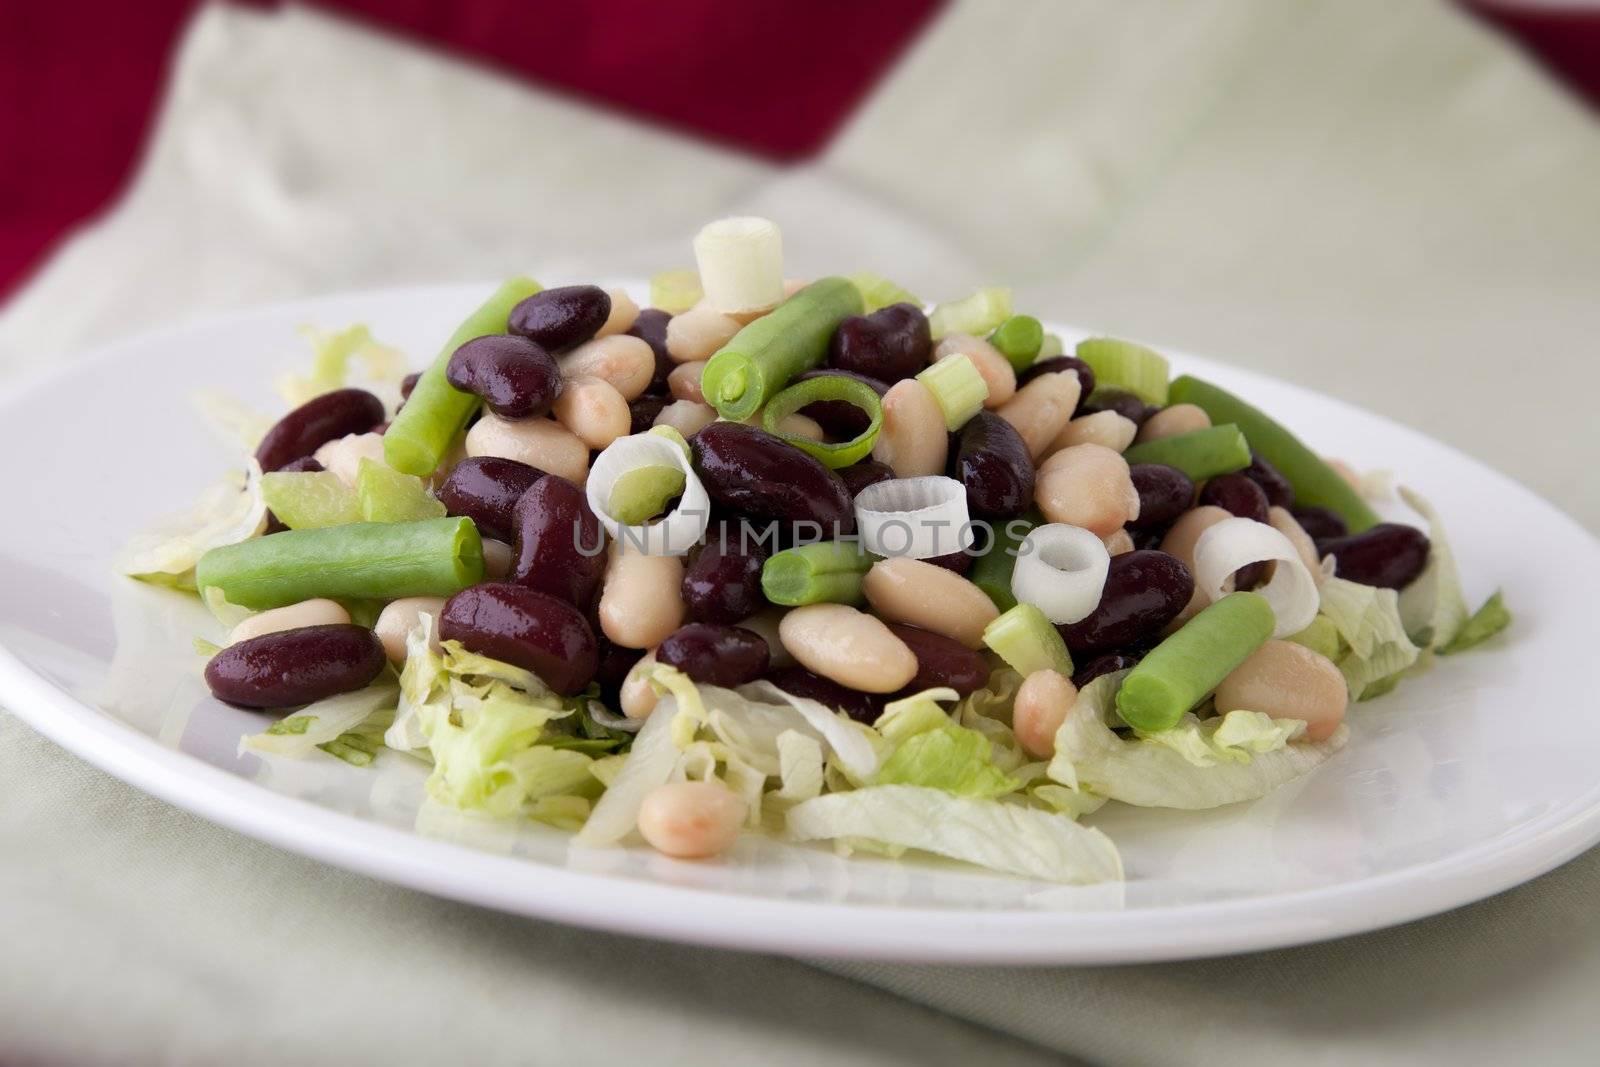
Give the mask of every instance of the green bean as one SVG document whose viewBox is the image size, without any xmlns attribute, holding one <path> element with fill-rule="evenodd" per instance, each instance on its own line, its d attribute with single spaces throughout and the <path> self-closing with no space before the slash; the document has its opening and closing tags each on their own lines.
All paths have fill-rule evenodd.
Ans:
<svg viewBox="0 0 1600 1067">
<path fill-rule="evenodd" d="M 1031 365 L 1037 358 L 1044 340 L 1044 332 L 1038 319 L 1025 315 L 1014 315 L 1006 320 L 989 335 L 988 341 L 1006 357 L 1016 371 L 1021 372 Z"/>
<path fill-rule="evenodd" d="M 700 383 L 705 398 L 726 419 L 739 422 L 749 417 L 799 374 L 823 363 L 833 331 L 844 318 L 862 313 L 862 293 L 846 278 L 828 277 L 810 284 L 766 315 L 744 327 L 706 364 Z"/>
<path fill-rule="evenodd" d="M 230 603 L 256 611 L 316 598 L 385 600 L 414 596 L 448 596 L 482 580 L 484 570 L 481 539 L 471 520 L 461 516 L 402 523 L 357 523 L 325 528 L 287 531 L 209 550 L 200 560 L 196 574 L 197 589 L 217 588 Z"/>
<path fill-rule="evenodd" d="M 1212 384 L 1189 376 L 1182 376 L 1172 383 L 1169 392 L 1170 402 L 1195 404 L 1205 411 L 1214 423 L 1234 423 L 1243 432 L 1251 448 L 1281 473 L 1293 487 L 1296 504 L 1327 507 L 1344 518 L 1352 533 L 1359 533 L 1382 521 L 1346 480 L 1279 423 L 1239 398 Z"/>
<path fill-rule="evenodd" d="M 476 337 L 506 333 L 509 314 L 518 303 L 543 289 L 537 282 L 525 277 L 516 277 L 502 284 L 495 293 L 457 328 L 430 367 L 421 375 L 408 399 L 384 435 L 385 458 L 390 468 L 419 477 L 433 474 L 479 404 L 479 397 L 453 388 L 446 379 L 446 369 L 455 349 Z"/>
<path fill-rule="evenodd" d="M 858 605 L 864 602 L 863 577 L 875 561 L 855 539 L 816 543 L 779 552 L 768 559 L 763 566 L 761 580 L 762 592 L 771 603 L 787 606 L 796 606 L 824 602 Z"/>
<path fill-rule="evenodd" d="M 1219 685 L 1226 676 L 1272 636 L 1275 623 L 1274 612 L 1263 596 L 1239 591 L 1217 600 L 1160 643 L 1129 672 L 1116 696 L 1116 708 L 1124 722 L 1143 732 L 1154 732 L 1170 728 Z"/>
<path fill-rule="evenodd" d="M 1225 424 L 1133 445 L 1122 454 L 1129 464 L 1161 464 L 1177 468 L 1196 482 L 1249 467 L 1251 460 L 1250 449 L 1245 436 L 1236 425 Z"/>
<path fill-rule="evenodd" d="M 983 591 L 1002 613 L 1016 606 L 1017 602 L 1012 592 L 1012 576 L 1016 561 L 1016 553 L 1028 532 L 1043 519 L 1032 514 L 1006 522 L 1004 526 L 991 525 L 993 543 L 985 553 L 975 561 L 968 578 Z"/>
</svg>

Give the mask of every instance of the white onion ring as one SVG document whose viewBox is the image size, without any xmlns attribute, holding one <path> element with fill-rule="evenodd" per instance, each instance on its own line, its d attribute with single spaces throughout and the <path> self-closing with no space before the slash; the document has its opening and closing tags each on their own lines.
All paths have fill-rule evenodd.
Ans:
<svg viewBox="0 0 1600 1067">
<path fill-rule="evenodd" d="M 859 535 L 866 552 L 883 557 L 902 556 L 919 559 L 942 556 L 968 548 L 975 542 L 975 533 L 970 519 L 965 488 L 959 481 L 941 475 L 887 480 L 871 485 L 856 495 L 854 504 Z"/>
<path fill-rule="evenodd" d="M 1276 621 L 1274 637 L 1283 638 L 1299 632 L 1311 623 L 1318 611 L 1319 599 L 1316 583 L 1294 546 L 1282 533 L 1269 525 L 1245 518 L 1231 517 L 1208 528 L 1197 540 L 1194 552 L 1196 586 L 1210 603 L 1225 595 L 1225 583 L 1239 569 L 1253 563 L 1273 561 L 1273 575 L 1267 584 L 1253 591 L 1265 598 L 1273 610 Z"/>
<path fill-rule="evenodd" d="M 1012 575 L 1012 593 L 1018 601 L 1038 607 L 1053 624 L 1069 624 L 1081 621 L 1095 610 L 1103 594 L 1110 560 L 1108 549 L 1100 537 L 1087 529 L 1062 523 L 1035 526 L 1020 544 Z"/>
<path fill-rule="evenodd" d="M 710 521 L 709 498 L 682 445 L 659 433 L 647 432 L 617 439 L 598 456 L 591 469 L 586 484 L 586 498 L 590 508 L 611 537 L 646 555 L 684 556 L 701 539 Z M 652 465 L 675 466 L 685 475 L 685 486 L 677 506 L 660 522 L 627 527 L 609 513 L 610 496 L 619 478 L 630 470 Z"/>
</svg>

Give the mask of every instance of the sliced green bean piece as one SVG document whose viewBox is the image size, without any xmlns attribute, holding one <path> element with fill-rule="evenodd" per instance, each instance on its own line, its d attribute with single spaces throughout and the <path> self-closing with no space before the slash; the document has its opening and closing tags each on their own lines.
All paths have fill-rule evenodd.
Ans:
<svg viewBox="0 0 1600 1067">
<path fill-rule="evenodd" d="M 763 566 L 761 580 L 763 593 L 771 603 L 787 606 L 796 606 L 824 602 L 858 605 L 865 601 L 862 589 L 863 577 L 874 561 L 856 539 L 822 542 L 790 549 L 774 554 Z"/>
<path fill-rule="evenodd" d="M 358 523 L 319 529 L 291 530 L 210 550 L 200 559 L 196 574 L 197 589 L 217 588 L 229 603 L 254 610 L 264 610 L 315 598 L 388 600 L 413 596 L 449 596 L 484 578 L 481 537 L 469 518 L 451 517 L 414 522 L 392 523 Z"/>
<path fill-rule="evenodd" d="M 846 278 L 830 277 L 811 283 L 766 315 L 743 327 L 705 366 L 700 383 L 705 398 L 726 420 L 744 421 L 800 374 L 821 364 L 826 357 L 828 344 L 838 324 L 849 316 L 861 314 L 863 306 L 860 290 Z"/>
<path fill-rule="evenodd" d="M 1263 596 L 1239 591 L 1214 602 L 1158 645 L 1129 672 L 1116 696 L 1117 711 L 1125 723 L 1145 733 L 1169 729 L 1219 685 L 1225 677 L 1271 637 L 1275 624 L 1274 612 Z"/>
<path fill-rule="evenodd" d="M 1025 370 L 1039 357 L 1045 334 L 1039 319 L 1026 315 L 1014 315 L 1001 324 L 988 338 L 989 343 L 1002 353 L 1018 372 Z"/>
<path fill-rule="evenodd" d="M 882 426 L 882 408 L 880 396 L 866 383 L 839 375 L 825 375 L 795 383 L 783 389 L 766 404 L 762 415 L 763 429 L 814 456 L 833 469 L 847 467 L 866 458 L 870 453 Z M 782 430 L 781 422 L 813 402 L 841 399 L 862 411 L 869 417 L 869 424 L 863 432 L 851 440 L 837 443 L 819 442 Z"/>
<path fill-rule="evenodd" d="M 1214 424 L 1233 423 L 1243 432 L 1251 447 L 1286 478 L 1294 489 L 1296 504 L 1327 507 L 1343 517 L 1352 533 L 1359 533 L 1379 523 L 1381 519 L 1339 473 L 1335 471 L 1278 422 L 1232 394 L 1205 381 L 1182 375 L 1170 387 L 1169 398 L 1172 403 L 1192 403 L 1204 409 Z"/>
<path fill-rule="evenodd" d="M 385 458 L 390 467 L 418 477 L 432 475 L 479 404 L 479 397 L 453 388 L 446 379 L 446 368 L 456 348 L 476 337 L 506 333 L 508 316 L 517 303 L 541 291 L 540 284 L 524 276 L 505 281 L 494 294 L 457 328 L 430 367 L 423 372 L 411 394 L 384 435 Z"/>
<path fill-rule="evenodd" d="M 1196 482 L 1243 469 L 1251 463 L 1250 448 L 1243 433 L 1235 425 L 1225 424 L 1134 445 L 1122 454 L 1129 464 L 1161 464 L 1177 468 Z"/>
</svg>

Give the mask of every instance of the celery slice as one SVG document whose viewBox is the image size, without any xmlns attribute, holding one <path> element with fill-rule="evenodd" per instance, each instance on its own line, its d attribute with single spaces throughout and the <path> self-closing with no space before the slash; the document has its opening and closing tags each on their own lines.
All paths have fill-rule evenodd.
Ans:
<svg viewBox="0 0 1600 1067">
<path fill-rule="evenodd" d="M 944 415 L 948 431 L 956 431 L 980 411 L 988 397 L 988 387 L 972 360 L 964 354 L 944 358 L 928 367 L 915 377 L 932 392 Z"/>
<path fill-rule="evenodd" d="M 1075 354 L 1092 368 L 1098 385 L 1119 387 L 1132 392 L 1149 403 L 1167 404 L 1170 369 L 1167 359 L 1156 352 L 1139 344 L 1107 338 L 1094 338 L 1078 343 Z"/>
<path fill-rule="evenodd" d="M 331 471 L 312 472 L 276 472 L 263 475 L 261 483 L 262 496 L 267 506 L 280 522 L 291 529 L 316 529 L 361 521 L 361 510 L 356 493 Z"/>
<path fill-rule="evenodd" d="M 937 305 L 929 317 L 931 335 L 935 341 L 952 333 L 965 333 L 982 338 L 997 328 L 1012 315 L 1012 297 L 1009 289 L 1002 287 L 984 287 L 964 299 Z"/>
<path fill-rule="evenodd" d="M 429 493 L 421 478 L 401 473 L 370 459 L 363 458 L 359 465 L 355 492 L 359 503 L 362 522 L 406 522 L 445 517 L 446 506 Z"/>
<path fill-rule="evenodd" d="M 1024 678 L 1038 670 L 1051 669 L 1068 678 L 1073 674 L 1072 660 L 1060 633 L 1039 608 L 1029 603 L 1019 603 L 987 624 L 982 636 L 983 642 Z"/>
<path fill-rule="evenodd" d="M 921 309 L 922 302 L 913 294 L 893 282 L 873 273 L 863 271 L 850 276 L 848 280 L 860 291 L 864 306 L 864 313 L 869 313 L 899 303 L 909 303 Z"/>
<path fill-rule="evenodd" d="M 674 315 L 687 311 L 702 299 L 703 293 L 699 274 L 694 268 L 680 268 L 660 272 L 651 277 L 649 283 L 650 305 Z"/>
</svg>

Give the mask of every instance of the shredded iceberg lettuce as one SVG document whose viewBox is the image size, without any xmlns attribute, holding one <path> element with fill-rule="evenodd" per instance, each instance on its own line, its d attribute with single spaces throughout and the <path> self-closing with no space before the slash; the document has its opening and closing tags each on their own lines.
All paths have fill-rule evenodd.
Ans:
<svg viewBox="0 0 1600 1067">
<path fill-rule="evenodd" d="M 1399 611 L 1405 630 L 1415 644 L 1423 648 L 1439 648 L 1450 643 L 1467 619 L 1468 610 L 1453 552 L 1440 516 L 1426 499 L 1408 488 L 1401 487 L 1398 491 L 1405 503 L 1427 521 L 1430 546 L 1428 561 L 1423 570 L 1399 595 Z"/>
<path fill-rule="evenodd" d="M 1249 763 L 1254 756 L 1280 749 L 1303 734 L 1306 725 L 1298 720 L 1275 720 L 1264 713 L 1237 708 L 1224 715 L 1203 720 L 1192 714 L 1185 714 L 1176 726 L 1164 731 L 1137 734 L 1141 740 L 1170 748 L 1195 767 L 1210 767 L 1222 762 Z"/>
<path fill-rule="evenodd" d="M 190 510 L 164 519 L 127 543 L 114 564 L 118 572 L 142 581 L 194 591 L 194 570 L 201 557 L 212 548 L 237 543 L 259 535 L 265 528 L 267 508 L 261 494 L 261 469 L 252 457 L 245 471 L 231 473 L 205 491 Z"/>
<path fill-rule="evenodd" d="M 241 754 L 247 751 L 302 759 L 322 745 L 339 741 L 343 735 L 357 731 L 376 715 L 391 715 L 400 692 L 392 683 L 381 683 L 358 691 L 336 695 L 306 706 L 276 722 L 263 732 L 241 738 L 238 749 Z"/>
<path fill-rule="evenodd" d="M 1502 593 L 1497 590 L 1460 628 L 1450 642 L 1438 650 L 1442 654 L 1449 655 L 1468 650 L 1488 640 L 1506 629 L 1512 623 L 1512 614 L 1505 605 Z"/>
<path fill-rule="evenodd" d="M 362 362 L 368 380 L 375 385 L 396 387 L 407 372 L 407 360 L 402 352 L 374 340 L 367 325 L 355 324 L 340 330 L 326 330 L 311 326 L 302 327 L 300 332 L 310 345 L 314 354 L 312 372 L 308 375 L 285 374 L 277 383 L 279 393 L 292 409 L 321 394 L 344 387 L 349 379 L 352 361 Z"/>
<path fill-rule="evenodd" d="M 1335 626 L 1346 648 L 1335 661 L 1345 678 L 1351 699 L 1359 701 L 1379 695 L 1378 684 L 1394 677 L 1416 664 L 1421 651 L 1409 638 L 1401 618 L 1398 595 L 1394 590 L 1359 584 L 1330 576 L 1321 587 L 1321 611 Z"/>
<path fill-rule="evenodd" d="M 916 734 L 899 744 L 880 767 L 874 780 L 876 785 L 907 785 L 939 789 L 958 796 L 993 797 L 1016 791 L 1022 784 L 995 765 L 990 741 L 978 731 L 948 723 Z"/>
</svg>

